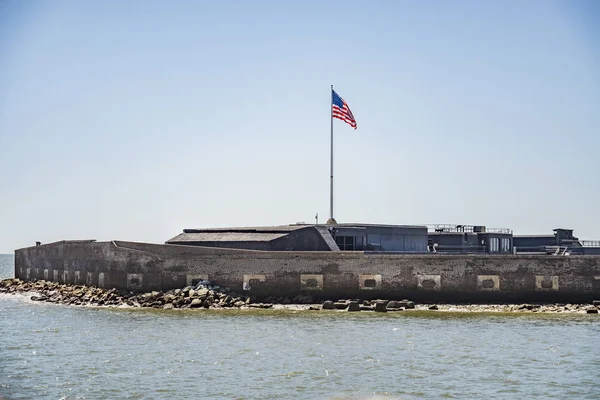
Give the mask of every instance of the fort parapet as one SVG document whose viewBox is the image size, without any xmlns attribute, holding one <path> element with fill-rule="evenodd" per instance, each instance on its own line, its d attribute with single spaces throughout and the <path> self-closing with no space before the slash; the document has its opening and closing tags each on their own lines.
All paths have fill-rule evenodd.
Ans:
<svg viewBox="0 0 600 400">
<path fill-rule="evenodd" d="M 90 241 L 64 241 L 15 250 L 15 276 L 24 280 L 41 279 L 76 284 L 134 290 L 165 290 L 184 287 L 204 278 L 237 292 L 249 293 L 258 297 L 310 294 L 316 298 L 400 299 L 408 298 L 423 302 L 589 302 L 600 297 L 600 256 L 575 256 L 462 254 L 452 255 L 428 253 L 420 254 L 391 254 L 363 251 L 263 251 L 192 246 L 152 244 L 120 241 L 100 242 Z"/>
</svg>

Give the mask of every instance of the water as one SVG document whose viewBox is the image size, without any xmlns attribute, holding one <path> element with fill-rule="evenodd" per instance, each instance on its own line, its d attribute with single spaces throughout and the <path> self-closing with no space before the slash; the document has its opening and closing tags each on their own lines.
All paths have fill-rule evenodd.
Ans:
<svg viewBox="0 0 600 400">
<path fill-rule="evenodd" d="M 600 317 L 592 315 L 486 315 L 433 313 L 380 315 L 372 313 L 279 312 L 270 310 L 236 311 L 171 311 L 82 308 L 29 302 L 25 296 L 0 295 L 0 396 L 9 399 L 100 399 L 113 398 L 142 399 L 194 398 L 219 399 L 320 399 L 519 398 L 600 398 L 600 387 L 597 376 L 600 365 Z M 0 256 L 0 277 L 11 277 L 13 268 L 12 256 Z"/>
</svg>

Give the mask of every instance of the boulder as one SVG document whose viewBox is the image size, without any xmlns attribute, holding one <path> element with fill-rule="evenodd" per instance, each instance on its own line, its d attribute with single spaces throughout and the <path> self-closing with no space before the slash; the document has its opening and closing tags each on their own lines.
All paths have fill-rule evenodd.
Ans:
<svg viewBox="0 0 600 400">
<path fill-rule="evenodd" d="M 323 303 L 322 308 L 324 310 L 331 310 L 336 308 L 333 302 L 329 300 L 328 300 Z"/>
<path fill-rule="evenodd" d="M 360 310 L 363 311 L 373 311 L 375 307 L 370 305 L 360 305 Z"/>
<path fill-rule="evenodd" d="M 359 302 L 357 301 L 350 301 L 349 303 L 348 301 L 348 306 L 347 311 L 350 312 L 361 311 Z"/>
<path fill-rule="evenodd" d="M 386 307 L 388 310 L 392 310 L 399 309 L 400 307 L 400 302 L 394 301 L 390 301 L 387 305 Z"/>
<path fill-rule="evenodd" d="M 415 307 L 415 306 L 414 302 L 406 299 L 403 300 L 399 302 L 397 302 L 399 306 L 400 307 L 408 309 L 414 309 Z"/>
<path fill-rule="evenodd" d="M 172 294 L 165 294 L 163 298 L 166 303 L 170 303 L 174 301 L 176 297 Z"/>
<path fill-rule="evenodd" d="M 163 309 L 173 309 L 174 307 L 174 305 L 172 304 L 165 304 L 163 307 Z"/>
<path fill-rule="evenodd" d="M 195 298 L 191 301 L 190 306 L 190 308 L 198 308 L 202 306 L 203 304 L 203 302 L 199 299 Z"/>
<path fill-rule="evenodd" d="M 374 309 L 375 312 L 387 312 L 387 308 L 388 301 L 384 300 L 380 300 L 376 301 Z"/>
<path fill-rule="evenodd" d="M 337 309 L 343 310 L 347 308 L 348 307 L 348 303 L 344 301 L 339 301 L 335 303 L 334 304 L 334 308 Z"/>
<path fill-rule="evenodd" d="M 589 314 L 598 314 L 599 312 L 597 307 L 594 306 L 586 308 L 586 313 Z"/>
<path fill-rule="evenodd" d="M 600 300 L 593 300 L 592 304 L 597 307 L 600 307 Z"/>
<path fill-rule="evenodd" d="M 438 306 L 436 305 L 432 305 L 427 308 L 430 310 L 438 310 Z"/>
</svg>

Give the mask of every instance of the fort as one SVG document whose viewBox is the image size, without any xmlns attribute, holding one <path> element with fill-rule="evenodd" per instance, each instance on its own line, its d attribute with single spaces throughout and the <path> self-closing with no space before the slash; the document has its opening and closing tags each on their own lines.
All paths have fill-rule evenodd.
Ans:
<svg viewBox="0 0 600 400">
<path fill-rule="evenodd" d="M 355 298 L 360 299 L 398 299 L 407 298 L 423 302 L 485 303 L 496 302 L 589 302 L 600 297 L 600 247 L 581 243 L 570 230 L 556 229 L 553 235 L 519 237 L 504 229 L 488 229 L 483 226 L 454 225 L 418 226 L 362 224 L 339 224 L 321 225 L 296 224 L 272 227 L 199 229 L 188 229 L 162 244 L 115 241 L 98 242 L 94 240 L 62 241 L 15 250 L 15 276 L 23 280 L 40 279 L 65 283 L 112 288 L 144 291 L 180 288 L 205 280 L 257 297 L 310 295 L 317 299 Z"/>
</svg>

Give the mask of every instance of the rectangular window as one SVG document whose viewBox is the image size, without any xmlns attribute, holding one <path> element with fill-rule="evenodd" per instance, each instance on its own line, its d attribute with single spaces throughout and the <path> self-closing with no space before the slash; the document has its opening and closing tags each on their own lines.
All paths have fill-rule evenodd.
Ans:
<svg viewBox="0 0 600 400">
<path fill-rule="evenodd" d="M 490 239 L 490 252 L 492 253 L 499 252 L 500 246 L 500 242 L 499 238 L 495 237 L 491 238 Z"/>
<path fill-rule="evenodd" d="M 354 237 L 352 236 L 336 236 L 336 242 L 340 250 L 345 251 L 354 251 L 355 249 L 354 241 Z"/>
</svg>

